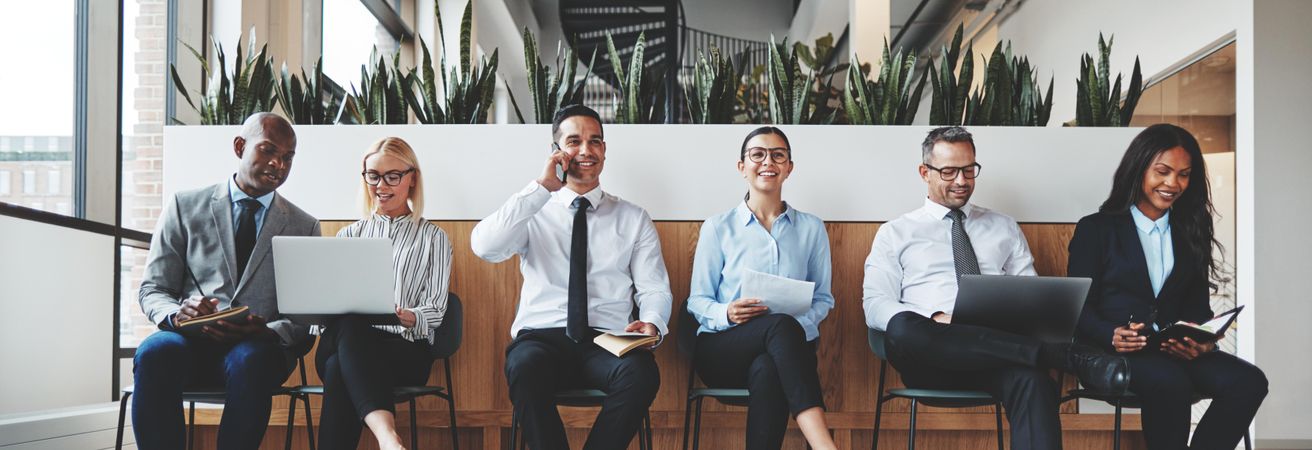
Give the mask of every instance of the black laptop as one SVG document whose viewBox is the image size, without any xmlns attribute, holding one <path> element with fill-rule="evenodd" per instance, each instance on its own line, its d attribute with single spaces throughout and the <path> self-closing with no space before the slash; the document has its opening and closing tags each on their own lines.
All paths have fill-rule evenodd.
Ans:
<svg viewBox="0 0 1312 450">
<path fill-rule="evenodd" d="M 951 323 L 982 326 L 1038 339 L 1043 342 L 1054 343 L 1068 343 L 1073 339 L 1075 328 L 1092 282 L 1091 278 L 986 275 L 962 275 L 958 284 L 958 291 Z"/>
</svg>

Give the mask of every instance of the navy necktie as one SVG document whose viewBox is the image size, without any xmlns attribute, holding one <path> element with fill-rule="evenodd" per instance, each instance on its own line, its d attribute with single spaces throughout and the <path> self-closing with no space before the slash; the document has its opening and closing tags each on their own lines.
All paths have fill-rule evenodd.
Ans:
<svg viewBox="0 0 1312 450">
<path fill-rule="evenodd" d="M 591 205 L 589 200 L 583 197 L 579 197 L 573 203 L 576 210 L 574 218 L 571 241 L 570 266 L 568 290 L 567 323 L 566 334 L 576 343 L 580 342 L 588 336 L 588 316 L 587 305 L 588 301 L 587 284 L 587 245 L 588 237 L 586 215 L 588 209 Z"/>
<path fill-rule="evenodd" d="M 235 234 L 235 240 L 237 255 L 237 264 L 238 270 L 236 277 L 239 283 L 244 272 L 256 242 L 257 237 L 255 216 L 263 206 L 260 202 L 252 198 L 247 198 L 239 201 L 240 207 L 240 214 Z"/>
<path fill-rule="evenodd" d="M 962 275 L 975 275 L 980 274 L 978 260 L 969 237 L 964 229 L 965 214 L 959 209 L 953 209 L 948 213 L 952 220 L 951 237 L 955 271 L 958 279 Z"/>
</svg>

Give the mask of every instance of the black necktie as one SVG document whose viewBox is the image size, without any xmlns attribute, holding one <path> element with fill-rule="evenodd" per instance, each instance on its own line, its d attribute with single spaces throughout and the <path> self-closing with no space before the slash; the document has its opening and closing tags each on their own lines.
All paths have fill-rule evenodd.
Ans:
<svg viewBox="0 0 1312 450">
<path fill-rule="evenodd" d="M 239 281 L 244 273 L 257 239 L 255 215 L 263 206 L 260 202 L 252 198 L 246 198 L 238 202 L 240 206 L 240 214 L 235 232 L 235 241 L 237 253 L 237 263 L 238 271 L 236 276 Z"/>
<path fill-rule="evenodd" d="M 969 237 L 964 229 L 965 214 L 960 209 L 953 209 L 949 212 L 949 216 L 952 220 L 951 235 L 955 272 L 958 278 L 963 275 L 970 275 L 981 274 L 978 261 Z"/>
<path fill-rule="evenodd" d="M 587 210 L 591 205 L 588 199 L 579 197 L 572 203 L 576 209 L 572 232 L 568 291 L 567 324 L 566 333 L 575 343 L 580 342 L 588 336 L 588 317 L 587 304 L 588 300 L 587 285 L 587 245 L 588 237 L 586 217 Z"/>
</svg>

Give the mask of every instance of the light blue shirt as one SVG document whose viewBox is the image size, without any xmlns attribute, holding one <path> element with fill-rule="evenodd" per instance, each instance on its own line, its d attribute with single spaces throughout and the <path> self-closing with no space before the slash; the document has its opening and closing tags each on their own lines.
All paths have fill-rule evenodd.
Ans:
<svg viewBox="0 0 1312 450">
<path fill-rule="evenodd" d="M 1170 214 L 1169 210 L 1160 218 L 1155 221 L 1150 219 L 1135 206 L 1130 209 L 1147 263 L 1148 273 L 1154 296 L 1159 294 L 1164 283 L 1173 269 L 1174 264 L 1173 245 L 1169 220 Z"/>
<path fill-rule="evenodd" d="M 811 309 L 797 319 L 805 331 L 807 341 L 818 338 L 818 325 L 835 305 L 831 291 L 831 256 L 829 242 L 823 222 L 816 216 L 798 211 L 786 205 L 786 210 L 774 222 L 771 230 L 767 231 L 757 220 L 744 202 L 728 212 L 709 218 L 702 226 L 693 265 L 688 309 L 701 325 L 697 333 L 725 331 L 736 325 L 727 318 L 727 305 L 741 296 L 740 280 L 746 269 L 788 278 L 815 282 Z"/>
<path fill-rule="evenodd" d="M 235 181 L 235 174 L 234 177 L 230 177 L 228 185 L 230 195 L 232 212 L 233 228 L 234 233 L 236 232 L 242 208 L 240 201 L 251 197 L 239 188 Z M 262 229 L 264 219 L 276 192 L 271 192 L 254 199 L 262 204 L 262 208 L 257 212 L 254 218 L 256 226 L 256 233 L 257 239 Z"/>
</svg>

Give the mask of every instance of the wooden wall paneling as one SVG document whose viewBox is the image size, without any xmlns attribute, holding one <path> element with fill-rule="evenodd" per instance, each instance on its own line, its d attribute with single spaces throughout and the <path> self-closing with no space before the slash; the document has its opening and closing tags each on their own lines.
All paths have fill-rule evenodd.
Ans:
<svg viewBox="0 0 1312 450">
<path fill-rule="evenodd" d="M 504 355 L 522 283 L 517 257 L 495 265 L 477 258 L 470 249 L 469 240 L 475 221 L 434 221 L 448 234 L 454 248 L 451 287 L 465 302 L 465 334 L 462 347 L 452 361 L 462 444 L 468 442 L 473 449 L 484 443 L 499 447 L 508 443 L 511 409 L 503 373 Z M 859 449 L 869 445 L 880 362 L 868 349 L 862 299 L 864 263 L 880 223 L 830 223 L 826 225 L 831 245 L 835 307 L 822 325 L 818 348 L 819 370 L 830 421 L 840 439 Z M 673 448 L 681 443 L 684 405 L 689 363 L 677 350 L 678 320 L 670 321 L 671 337 L 655 352 L 661 372 L 662 387 L 652 408 L 657 448 Z M 991 408 L 943 409 L 926 407 L 921 410 L 919 442 L 928 449 L 942 444 L 954 448 L 992 448 L 992 420 Z M 684 309 L 701 222 L 657 222 L 673 297 L 672 320 Z M 1065 273 L 1067 245 L 1075 227 L 1071 224 L 1022 224 L 1040 275 L 1059 276 Z M 742 446 L 746 408 L 724 406 L 712 400 L 704 402 L 702 440 L 705 448 L 733 448 Z M 1111 436 L 1102 430 L 1110 430 L 1110 416 L 1063 414 L 1068 448 L 1100 448 Z M 418 406 L 425 442 L 446 443 L 446 405 L 438 399 L 423 399 Z M 897 400 L 886 406 L 881 440 L 895 446 L 904 439 L 909 402 Z M 562 408 L 562 417 L 570 429 L 571 440 L 581 444 L 598 408 Z M 1126 415 L 1127 444 L 1138 436 L 1138 415 Z M 322 222 L 323 235 L 332 236 L 351 221 Z M 285 423 L 286 399 L 275 402 L 273 424 Z M 786 447 L 802 446 L 802 438 L 791 421 Z M 319 384 L 311 353 L 307 358 L 310 383 Z M 441 365 L 435 365 L 429 384 L 442 384 Z M 200 423 L 216 423 L 219 414 L 202 411 Z M 890 368 L 888 387 L 902 386 L 896 372 Z M 398 421 L 407 421 L 408 405 L 398 405 Z M 1074 402 L 1063 406 L 1062 413 L 1075 413 Z M 298 410 L 298 424 L 304 423 L 303 411 Z M 300 382 L 294 375 L 288 385 Z M 315 397 L 316 421 L 319 399 Z"/>
</svg>

